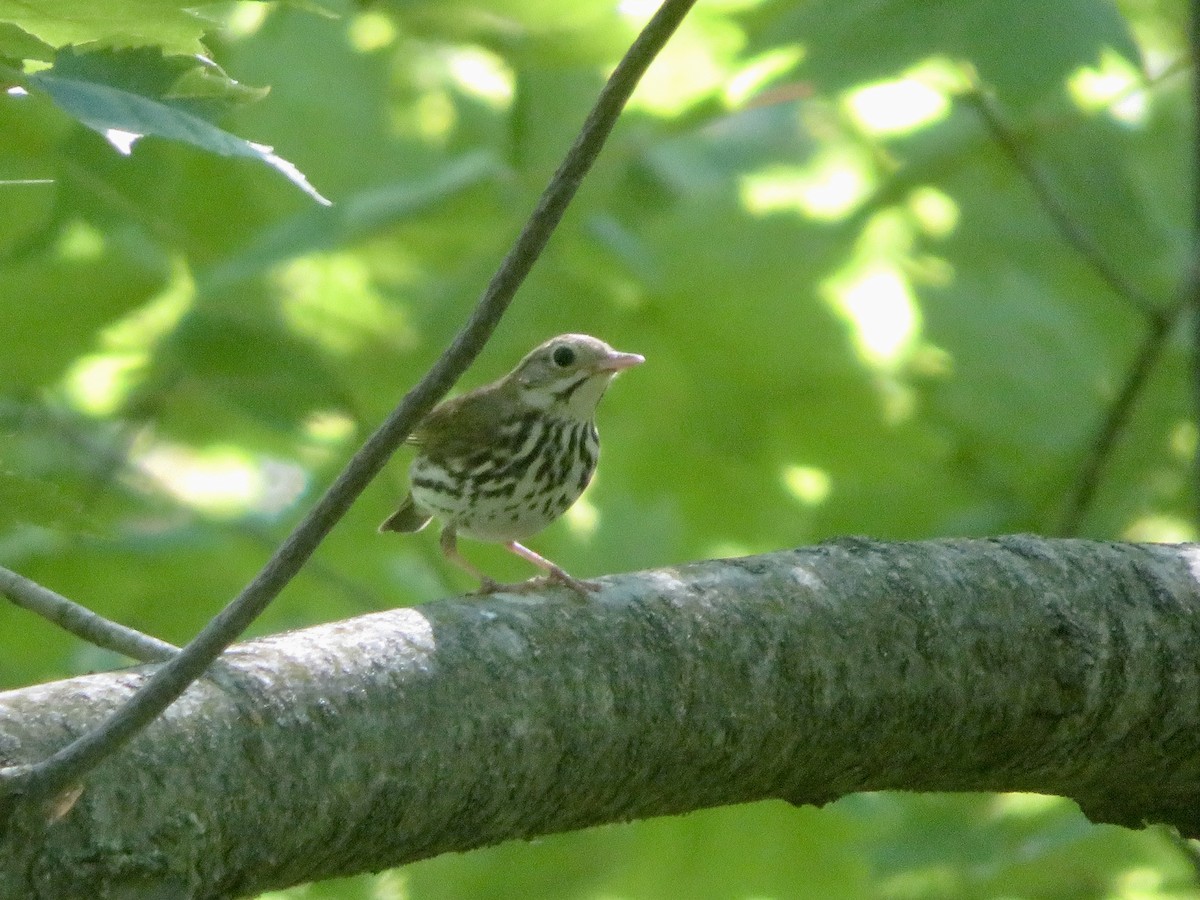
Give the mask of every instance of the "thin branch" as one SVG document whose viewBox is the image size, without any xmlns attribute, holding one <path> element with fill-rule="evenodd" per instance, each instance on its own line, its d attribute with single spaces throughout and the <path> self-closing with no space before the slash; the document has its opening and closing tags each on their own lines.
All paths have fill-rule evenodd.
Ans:
<svg viewBox="0 0 1200 900">
<path fill-rule="evenodd" d="M 0 594 L 8 598 L 17 605 L 50 621 L 83 640 L 141 662 L 163 662 L 174 657 L 180 651 L 174 645 L 105 618 L 41 585 L 6 568 L 0 567 Z"/>
<path fill-rule="evenodd" d="M 1191 291 L 1185 289 L 1181 299 L 1164 309 L 1112 264 L 1088 228 L 1074 216 L 1061 196 L 1050 175 L 1029 152 L 1015 130 L 1006 120 L 996 101 L 983 90 L 977 88 L 962 95 L 977 112 L 993 139 L 1024 177 L 1044 210 L 1065 240 L 1112 290 L 1147 318 L 1150 329 L 1130 366 L 1118 395 L 1110 406 L 1068 495 L 1054 533 L 1064 537 L 1076 534 L 1099 488 L 1104 468 L 1129 420 L 1133 406 L 1160 357 L 1168 336 L 1191 300 Z"/>
<path fill-rule="evenodd" d="M 1191 54 L 1182 54 L 1164 66 L 1152 76 L 1143 75 L 1141 79 L 1131 83 L 1111 96 L 1099 107 L 1110 112 L 1115 108 L 1139 94 L 1148 94 L 1152 91 L 1161 87 L 1172 78 L 1192 68 Z"/>
<path fill-rule="evenodd" d="M 112 490 L 118 475 L 130 475 L 139 486 L 173 508 L 194 516 L 196 511 L 185 504 L 168 489 L 167 481 L 147 469 L 135 465 L 130 456 L 130 449 L 145 429 L 145 423 L 152 420 L 161 404 L 157 399 L 151 404 L 144 396 L 136 406 L 136 418 L 106 439 L 96 439 L 77 417 L 54 414 L 59 411 L 38 407 L 35 412 L 42 418 L 37 422 L 55 442 L 69 445 L 82 457 L 86 457 L 91 467 L 88 484 L 94 494 Z M 309 576 L 319 583 L 325 583 L 337 588 L 365 610 L 378 609 L 386 605 L 375 592 L 317 559 L 310 559 L 306 565 Z M 277 537 L 261 525 L 210 521 L 205 524 L 251 540 L 270 552 L 276 547 Z M 169 657 L 131 657 L 143 662 L 160 661 Z M 27 430 L 32 424 L 22 421 L 21 428 Z M 0 409 L 0 419 L 6 412 Z"/>
<path fill-rule="evenodd" d="M 425 414 L 444 395 L 482 349 L 550 237 L 644 72 L 696 0 L 665 0 L 614 70 L 576 139 L 464 327 L 423 378 L 358 451 L 341 474 L 241 593 L 222 610 L 181 652 L 155 672 L 129 701 L 101 726 L 85 734 L 36 765 L 0 769 L 0 795 L 42 799 L 63 790 L 137 734 L 170 705 L 263 610 L 297 572 Z"/>
<path fill-rule="evenodd" d="M 1074 216 L 1061 196 L 1050 175 L 1029 152 L 1016 131 L 1006 120 L 997 102 L 983 90 L 977 88 L 962 94 L 963 98 L 974 108 L 995 142 L 1025 178 L 1040 204 L 1066 242 L 1077 251 L 1097 275 L 1114 293 L 1128 302 L 1153 323 L 1161 325 L 1160 319 L 1170 317 L 1158 304 L 1112 264 L 1088 228 Z"/>
<path fill-rule="evenodd" d="M 1195 302 L 1189 289 L 1172 308 L 1153 320 L 1149 331 L 1128 370 L 1123 385 L 1109 408 L 1085 459 L 1080 467 L 1074 484 L 1069 492 L 1060 518 L 1052 533 L 1061 538 L 1078 535 L 1084 516 L 1094 500 L 1102 478 L 1104 468 L 1129 420 L 1134 404 L 1151 373 L 1157 364 L 1171 331 L 1190 304 Z"/>
</svg>

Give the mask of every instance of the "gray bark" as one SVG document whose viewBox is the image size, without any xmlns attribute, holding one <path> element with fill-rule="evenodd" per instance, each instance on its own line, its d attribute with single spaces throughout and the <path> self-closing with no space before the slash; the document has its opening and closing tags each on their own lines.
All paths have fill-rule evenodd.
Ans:
<svg viewBox="0 0 1200 900">
<path fill-rule="evenodd" d="M 380 613 L 241 644 L 127 748 L 88 775 L 74 804 L 10 806 L 0 836 L 0 898 L 232 897 L 540 834 L 769 797 L 819 804 L 861 790 L 1039 791 L 1073 797 L 1092 819 L 1133 826 L 1158 820 L 1200 837 L 1200 547 L 1103 543 L 1018 537 L 889 544 L 851 538 L 811 548 L 614 577 L 586 604 L 565 591 L 441 603 Z M 145 667 L 0 693 L 0 763 L 33 763 L 114 710 L 144 679 Z"/>
</svg>

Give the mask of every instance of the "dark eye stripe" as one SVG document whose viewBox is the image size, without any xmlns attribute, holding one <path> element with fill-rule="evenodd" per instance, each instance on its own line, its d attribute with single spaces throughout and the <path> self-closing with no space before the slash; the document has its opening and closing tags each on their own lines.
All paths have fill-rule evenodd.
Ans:
<svg viewBox="0 0 1200 900">
<path fill-rule="evenodd" d="M 558 401 L 563 403 L 568 402 L 570 398 L 578 389 L 590 376 L 586 373 L 582 373 L 574 380 L 558 391 L 553 392 L 552 396 Z"/>
</svg>

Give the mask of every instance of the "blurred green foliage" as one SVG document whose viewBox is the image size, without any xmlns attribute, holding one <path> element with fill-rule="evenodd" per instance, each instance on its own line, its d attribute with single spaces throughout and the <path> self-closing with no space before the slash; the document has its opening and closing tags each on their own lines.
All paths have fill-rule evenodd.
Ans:
<svg viewBox="0 0 1200 900">
<path fill-rule="evenodd" d="M 469 383 L 495 378 L 546 335 L 577 329 L 646 355 L 649 364 L 618 381 L 600 410 L 605 459 L 587 501 L 533 543 L 580 576 L 802 544 L 845 533 L 905 538 L 1054 530 L 1079 470 L 1149 328 L 1145 312 L 1111 290 L 1063 236 L 961 93 L 975 83 L 992 92 L 1019 143 L 1108 261 L 1161 309 L 1174 303 L 1189 245 L 1192 146 L 1182 0 L 1049 0 L 1037 4 L 956 0 L 716 0 L 699 4 L 650 74 Z M 238 589 L 460 325 L 565 150 L 598 89 L 651 7 L 612 0 L 229 4 L 192 14 L 189 4 L 58 0 L 33 6 L 0 0 L 0 80 L 29 88 L 0 99 L 0 562 L 116 619 L 176 642 L 185 641 Z M 1069 802 L 1050 798 L 879 794 L 850 797 L 819 811 L 771 803 L 598 829 L 420 863 L 399 871 L 286 891 L 287 898 L 1153 898 L 1200 897 L 1193 867 L 1165 833 L 1090 826 Z M 404 452 L 254 628 L 271 631 L 434 598 L 468 585 L 441 562 L 432 536 L 380 537 L 374 529 L 404 489 Z M 1187 346 L 1170 339 L 1106 467 L 1083 531 L 1099 538 L 1192 539 L 1190 470 L 1197 440 L 1187 390 Z M 120 664 L 20 611 L 0 605 L 0 688 Z M 180 111 L 202 116 L 223 134 L 272 146 L 336 204 L 329 210 L 255 162 L 210 155 L 205 140 L 177 142 Z M 115 84 L 158 124 L 123 158 L 99 134 Z M 494 547 L 468 546 L 467 553 L 501 578 L 526 573 Z M 52 102 L 66 71 L 85 108 Z M 219 68 L 176 55 L 201 49 L 200 40 Z"/>
</svg>

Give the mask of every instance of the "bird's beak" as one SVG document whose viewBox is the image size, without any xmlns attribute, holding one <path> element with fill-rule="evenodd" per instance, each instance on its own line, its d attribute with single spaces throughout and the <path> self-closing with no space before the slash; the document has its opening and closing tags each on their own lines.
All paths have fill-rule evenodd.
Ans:
<svg viewBox="0 0 1200 900">
<path fill-rule="evenodd" d="M 596 362 L 594 369 L 598 372 L 618 372 L 643 363 L 646 359 L 642 355 L 634 353 L 624 353 L 616 351 Z"/>
</svg>

